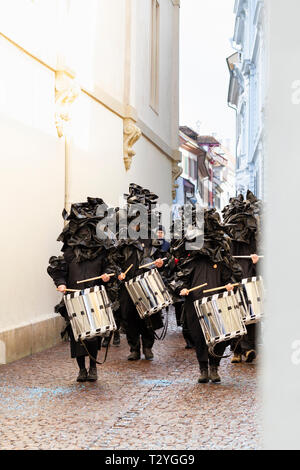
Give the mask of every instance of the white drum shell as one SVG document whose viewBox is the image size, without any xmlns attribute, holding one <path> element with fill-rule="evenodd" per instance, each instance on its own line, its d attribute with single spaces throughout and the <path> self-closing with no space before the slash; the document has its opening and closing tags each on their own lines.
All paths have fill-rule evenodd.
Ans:
<svg viewBox="0 0 300 470">
<path fill-rule="evenodd" d="M 94 287 L 83 291 L 77 292 L 64 296 L 64 300 L 73 332 L 75 340 L 76 341 L 92 338 L 98 336 L 106 336 L 117 329 L 114 318 L 113 312 L 104 286 L 96 286 Z"/>
<path fill-rule="evenodd" d="M 246 325 L 259 322 L 263 316 L 264 300 L 264 291 L 263 280 L 261 276 L 257 277 L 249 278 L 242 280 L 242 286 L 237 289 L 236 295 L 238 299 L 239 304 L 241 313 L 243 320 Z"/>
<path fill-rule="evenodd" d="M 166 288 L 160 275 L 156 268 L 136 277 L 125 283 L 128 292 L 132 300 L 136 307 L 139 314 L 142 319 L 149 317 L 149 316 L 158 312 L 173 303 L 170 295 Z"/>
<path fill-rule="evenodd" d="M 242 318 L 237 298 L 233 292 L 225 292 L 225 293 L 213 295 L 194 302 L 195 309 L 198 316 L 199 320 L 207 345 L 211 347 L 218 343 L 231 340 L 231 339 L 241 337 L 247 333 L 245 325 Z"/>
</svg>

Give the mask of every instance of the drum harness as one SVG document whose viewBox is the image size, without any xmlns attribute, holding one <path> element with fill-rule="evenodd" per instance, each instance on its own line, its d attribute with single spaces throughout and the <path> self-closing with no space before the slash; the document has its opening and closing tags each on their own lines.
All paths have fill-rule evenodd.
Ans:
<svg viewBox="0 0 300 470">
<path fill-rule="evenodd" d="M 152 331 L 156 340 L 164 340 L 166 336 L 168 328 L 169 315 L 169 311 L 167 307 L 166 310 L 166 319 L 161 335 L 157 335 L 156 331 L 154 330 L 153 329 L 151 321 L 151 316 L 148 317 L 144 319 L 146 324 L 147 328 Z M 152 289 L 149 287 L 148 287 L 151 293 L 153 294 Z"/>
<path fill-rule="evenodd" d="M 170 309 L 166 308 L 166 319 L 161 335 L 159 336 L 153 328 L 151 322 L 151 317 L 149 317 L 145 318 L 145 322 L 148 329 L 152 330 L 155 339 L 161 341 L 165 339 L 167 333 L 169 320 L 169 310 Z M 139 269 L 147 268 L 156 263 L 152 260 L 151 262 L 141 266 L 139 266 Z M 151 294 L 155 297 L 155 296 L 150 286 L 148 286 L 148 288 Z M 162 258 L 162 262 L 163 261 L 167 260 L 167 258 Z M 166 286 L 164 290 L 165 292 L 166 288 Z"/>
<path fill-rule="evenodd" d="M 219 359 L 231 357 L 235 352 L 242 339 L 242 337 L 240 337 L 237 341 L 235 346 L 232 352 L 232 354 L 225 355 L 221 356 L 216 354 L 214 351 L 214 349 L 218 343 L 213 346 L 208 347 L 209 354 L 214 357 L 217 358 L 221 358 Z"/>
<path fill-rule="evenodd" d="M 83 340 L 81 338 L 80 341 L 82 345 L 86 351 L 90 359 L 94 361 L 95 362 L 100 365 L 104 364 L 107 358 L 109 345 L 112 337 L 113 332 L 110 332 L 109 339 L 109 340 L 106 347 L 105 354 L 103 362 L 100 362 L 95 359 L 89 352 Z"/>
<path fill-rule="evenodd" d="M 104 364 L 107 358 L 109 345 L 113 334 L 113 330 L 111 333 L 110 331 L 109 341 L 107 345 L 103 362 L 100 362 L 95 359 L 89 352 L 83 340 L 80 337 L 80 341 L 82 345 L 86 351 L 90 359 L 91 359 L 95 362 L 100 365 Z M 65 328 L 64 329 L 61 333 L 61 338 L 63 338 L 68 331 L 71 325 L 70 321 L 68 321 Z"/>
</svg>

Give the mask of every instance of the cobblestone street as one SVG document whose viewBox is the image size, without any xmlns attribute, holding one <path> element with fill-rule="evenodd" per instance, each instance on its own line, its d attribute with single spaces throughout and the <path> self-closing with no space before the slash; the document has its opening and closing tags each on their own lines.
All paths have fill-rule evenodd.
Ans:
<svg viewBox="0 0 300 470">
<path fill-rule="evenodd" d="M 220 368 L 222 383 L 217 385 L 197 385 L 199 372 L 194 350 L 185 350 L 181 329 L 176 327 L 172 312 L 169 328 L 165 341 L 156 341 L 154 348 L 155 357 L 153 362 L 142 360 L 132 363 L 127 360 L 128 349 L 125 336 L 121 335 L 121 347 L 110 346 L 106 363 L 98 368 L 99 380 L 95 383 L 76 383 L 77 365 L 69 356 L 69 344 L 65 342 L 51 349 L 0 367 L 1 435 L 0 450 L 43 449 L 83 449 L 163 449 L 189 450 L 202 449 L 260 449 L 260 425 L 256 422 L 259 409 L 256 387 L 256 364 L 231 365 L 230 359 L 223 359 Z M 101 350 L 100 361 L 104 357 Z"/>
</svg>

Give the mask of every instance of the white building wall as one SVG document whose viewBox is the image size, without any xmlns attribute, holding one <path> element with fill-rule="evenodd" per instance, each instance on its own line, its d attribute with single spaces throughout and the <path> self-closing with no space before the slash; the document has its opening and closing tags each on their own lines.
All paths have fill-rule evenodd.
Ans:
<svg viewBox="0 0 300 470">
<path fill-rule="evenodd" d="M 0 140 L 1 176 L 0 195 L 3 206 L 4 218 L 0 234 L 0 244 L 2 248 L 1 265 L 1 280 L 4 296 L 0 309 L 0 332 L 18 326 L 29 324 L 52 315 L 54 305 L 59 297 L 53 289 L 49 289 L 49 282 L 46 270 L 48 254 L 57 250 L 56 238 L 62 227 L 62 221 L 59 216 L 64 205 L 64 144 L 57 136 L 53 118 L 54 73 L 24 55 L 0 37 L 0 48 L 3 66 L 0 81 Z M 18 72 L 21 67 L 22 73 Z"/>
<path fill-rule="evenodd" d="M 142 137 L 136 144 L 135 148 L 137 153 L 134 159 L 130 173 L 126 173 L 126 179 L 124 182 L 125 189 L 128 190 L 128 184 L 132 182 L 139 181 L 141 185 L 152 190 L 152 191 L 159 196 L 161 203 L 168 204 L 171 210 L 172 200 L 172 194 L 170 190 L 172 183 L 172 161 L 150 142 L 147 138 Z"/>
<path fill-rule="evenodd" d="M 137 61 L 136 74 L 136 105 L 139 110 L 141 120 L 145 122 L 158 135 L 170 146 L 174 143 L 174 148 L 178 148 L 178 128 L 176 135 L 176 144 L 172 141 L 173 137 L 173 117 L 170 113 L 172 106 L 173 91 L 172 87 L 173 61 L 173 48 L 177 47 L 176 43 L 173 43 L 173 18 L 176 14 L 176 9 L 171 0 L 160 0 L 160 32 L 159 43 L 160 47 L 159 56 L 159 101 L 157 113 L 150 105 L 151 69 L 150 53 L 151 43 L 151 12 L 152 0 L 136 0 L 136 19 L 138 26 L 136 30 L 136 41 L 137 45 L 136 52 Z"/>
<path fill-rule="evenodd" d="M 178 150 L 172 136 L 178 133 L 178 123 L 172 114 L 178 103 L 178 96 L 169 90 L 170 83 L 178 84 L 178 75 L 174 77 L 174 64 L 172 58 L 178 49 L 178 30 L 173 28 L 178 23 L 179 7 L 169 0 L 161 0 L 160 103 L 159 115 L 153 113 L 149 106 L 149 42 L 148 33 L 150 0 L 143 0 L 145 11 L 137 0 L 91 0 L 87 3 L 80 0 L 45 0 L 41 2 L 22 0 L 0 0 L 0 48 L 1 60 L 0 89 L 0 153 L 2 173 L 0 192 L 5 218 L 0 235 L 0 242 L 3 249 L 1 264 L 1 283 L 4 294 L 0 309 L 0 340 L 5 346 L 0 361 L 8 362 L 50 346 L 60 340 L 61 318 L 52 312 L 60 297 L 46 272 L 49 256 L 59 254 L 61 246 L 56 240 L 63 227 L 62 212 L 65 199 L 65 137 L 59 138 L 55 125 L 55 71 L 62 65 L 74 71 L 81 93 L 71 106 L 69 129 L 70 138 L 68 171 L 69 203 L 85 200 L 87 196 L 102 197 L 108 204 L 119 205 L 119 196 L 128 191 L 128 183 L 135 182 L 155 191 L 164 203 L 172 203 L 172 176 L 173 158 Z M 134 146 L 135 153 L 130 170 L 126 171 L 123 159 L 123 128 L 128 108 L 131 119 L 143 122 L 142 135 Z M 129 101 L 126 96 L 128 84 L 130 88 Z M 128 45 L 129 29 L 130 53 L 128 57 Z"/>
<path fill-rule="evenodd" d="M 179 23 L 179 2 L 171 0 L 159 0 L 160 17 L 159 40 L 159 71 L 158 75 L 159 79 L 159 101 L 157 110 L 153 109 L 150 104 L 151 74 L 151 62 L 150 58 L 151 48 L 151 26 L 152 0 L 135 0 L 136 28 L 135 32 L 136 36 L 136 64 L 134 76 L 134 81 L 136 85 L 135 91 L 132 98 L 139 112 L 139 120 L 153 130 L 162 140 L 166 144 L 171 148 L 178 150 L 179 144 L 178 130 L 179 112 L 178 100 L 179 92 L 179 50 L 178 45 Z"/>
</svg>

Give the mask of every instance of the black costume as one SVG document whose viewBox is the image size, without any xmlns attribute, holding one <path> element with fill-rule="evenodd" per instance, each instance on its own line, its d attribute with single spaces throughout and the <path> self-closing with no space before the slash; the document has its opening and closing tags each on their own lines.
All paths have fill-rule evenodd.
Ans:
<svg viewBox="0 0 300 470">
<path fill-rule="evenodd" d="M 140 353 L 140 346 L 142 341 L 143 352 L 146 349 L 151 349 L 154 343 L 155 338 L 154 334 L 154 330 L 162 328 L 163 325 L 160 311 L 145 320 L 141 319 L 124 283 L 121 284 L 120 291 L 120 301 L 122 322 L 125 328 L 127 340 L 130 347 L 130 351 Z M 150 254 L 152 250 L 145 246 L 149 242 L 140 240 L 132 241 L 126 240 L 119 248 L 119 267 L 120 265 L 123 273 L 132 263 L 133 266 L 126 275 L 126 282 L 145 272 L 144 268 L 139 270 L 139 266 L 145 263 L 145 259 L 151 257 L 146 255 L 147 250 Z M 152 259 L 156 259 L 154 253 L 151 254 Z"/>
<path fill-rule="evenodd" d="M 171 268 L 169 275 L 169 280 L 168 284 L 173 294 L 173 306 L 174 306 L 176 322 L 177 326 L 182 328 L 182 334 L 184 338 L 186 344 L 185 349 L 191 349 L 195 346 L 191 335 L 188 328 L 187 324 L 186 313 L 184 307 L 185 303 L 184 298 L 179 295 L 179 291 L 176 287 L 177 272 L 181 271 L 180 263 L 185 261 L 185 250 L 181 242 L 178 244 L 177 238 L 178 232 L 175 237 L 175 224 L 174 220 L 171 226 L 170 231 L 173 237 L 172 242 L 170 246 L 170 255 L 174 254 L 173 258 Z M 183 219 L 184 207 L 183 206 L 179 209 L 179 213 Z M 184 237 L 183 231 L 180 236 Z"/>
<path fill-rule="evenodd" d="M 122 228 L 117 236 L 118 240 L 118 265 L 121 272 L 125 272 L 132 264 L 132 267 L 126 275 L 126 279 L 121 282 L 119 296 L 122 324 L 125 328 L 127 340 L 132 354 L 127 359 L 139 359 L 141 345 L 146 358 L 153 358 L 151 350 L 155 340 L 155 330 L 162 328 L 163 324 L 161 312 L 155 314 L 146 319 L 141 318 L 126 288 L 125 283 L 139 275 L 144 273 L 146 269 L 139 269 L 139 266 L 146 264 L 149 262 L 162 257 L 161 244 L 158 240 L 153 240 L 149 228 L 154 212 L 155 205 L 158 198 L 156 195 L 136 184 L 130 184 L 129 189 L 129 194 L 124 195 L 127 201 L 127 207 L 118 211 L 118 218 L 119 224 L 125 210 L 128 224 L 134 224 L 137 216 L 130 213 L 131 205 L 140 205 L 142 210 L 146 210 L 147 216 L 144 222 L 148 226 L 143 226 L 143 221 L 138 220 L 137 223 L 139 233 L 146 234 L 149 238 L 144 239 L 138 238 L 134 240 L 129 238 L 122 238 Z"/>
<path fill-rule="evenodd" d="M 241 270 L 230 255 L 230 247 L 227 241 L 217 213 L 213 209 L 205 211 L 204 245 L 200 250 L 186 251 L 184 247 L 185 239 L 173 247 L 174 253 L 179 260 L 179 269 L 177 273 L 175 285 L 177 293 L 184 289 L 189 289 L 207 283 L 204 289 L 197 290 L 192 292 L 186 297 L 184 308 L 186 316 L 187 326 L 194 343 L 201 372 L 208 369 L 208 363 L 213 367 L 217 368 L 228 343 L 223 342 L 216 345 L 214 352 L 218 358 L 209 353 L 196 311 L 194 305 L 194 301 L 198 300 L 205 296 L 203 290 L 224 286 L 229 283 L 241 280 Z"/>
<path fill-rule="evenodd" d="M 177 326 L 182 328 L 182 334 L 186 344 L 185 349 L 191 349 L 195 346 L 190 332 L 187 323 L 185 308 L 185 303 L 183 297 L 173 296 L 174 299 L 173 306 L 174 304 L 176 322 Z M 175 267 L 174 271 L 180 271 L 180 259 L 175 258 Z M 184 257 L 183 260 L 184 262 Z"/>
<path fill-rule="evenodd" d="M 253 195 L 251 191 L 248 191 L 246 201 L 242 195 L 235 198 L 231 198 L 229 204 L 222 211 L 226 230 L 230 237 L 231 241 L 231 252 L 232 256 L 249 256 L 257 253 L 257 237 L 260 227 L 259 222 L 259 218 L 261 214 L 261 202 Z M 247 354 L 250 350 L 255 352 L 256 346 L 257 324 L 251 324 L 247 326 L 247 335 L 243 336 L 241 341 L 233 340 L 230 348 L 234 351 L 236 355 Z M 237 258 L 237 262 L 241 265 L 243 279 L 256 277 L 257 273 L 257 265 L 254 264 L 251 258 L 247 259 Z M 253 353 L 249 361 L 255 357 Z"/>
<path fill-rule="evenodd" d="M 236 354 L 244 354 L 248 351 L 256 350 L 256 335 L 257 325 L 255 323 L 247 325 L 247 334 L 243 336 L 240 342 L 233 340 L 232 348 Z M 252 237 L 251 242 L 247 244 L 243 242 L 239 242 L 234 240 L 232 242 L 232 247 L 231 252 L 233 256 L 246 256 L 256 254 L 256 243 L 254 237 Z M 256 271 L 256 266 L 251 259 L 237 259 L 242 269 L 244 279 L 247 278 L 256 277 L 257 269 Z"/>
<path fill-rule="evenodd" d="M 77 279 L 78 280 L 86 279 L 98 276 L 104 273 L 109 273 L 114 272 L 113 267 L 106 255 L 105 250 L 94 259 L 93 260 L 77 261 L 74 251 L 71 247 L 67 247 L 62 258 L 59 260 L 54 257 L 50 258 L 50 265 L 48 268 L 48 272 L 57 287 L 60 285 L 66 285 L 68 289 L 78 289 Z M 75 341 L 72 329 L 69 325 L 68 332 L 70 336 L 71 358 L 75 358 L 88 355 L 86 351 L 80 342 Z M 101 337 L 97 337 L 84 342 L 91 355 L 101 348 Z M 80 289 L 84 289 L 92 287 L 96 285 L 105 285 L 106 289 L 109 284 L 103 283 L 101 279 L 80 284 Z M 68 322 L 67 313 L 63 303 L 61 306 L 61 312 Z"/>
<path fill-rule="evenodd" d="M 191 263 L 190 269 L 192 278 L 190 284 L 185 286 L 188 289 L 207 283 L 205 289 L 209 289 L 226 285 L 232 281 L 232 273 L 223 262 L 217 264 L 210 258 L 208 256 L 196 255 Z M 221 358 L 213 356 L 208 352 L 201 326 L 195 310 L 194 303 L 195 301 L 204 298 L 203 289 L 189 293 L 185 303 L 185 309 L 188 329 L 192 337 L 195 347 L 198 361 L 201 368 L 206 367 L 208 362 L 212 365 L 218 366 Z M 217 344 L 214 350 L 215 354 L 222 357 L 227 345 L 226 342 L 222 342 Z"/>
<path fill-rule="evenodd" d="M 54 257 L 50 258 L 47 271 L 53 280 L 56 286 L 65 285 L 67 289 L 79 289 L 77 281 L 99 276 L 105 273 L 115 273 L 117 269 L 114 260 L 116 254 L 116 250 L 113 241 L 109 237 L 102 233 L 103 239 L 98 238 L 97 224 L 103 218 L 97 215 L 97 207 L 104 204 L 103 199 L 93 198 L 88 198 L 87 203 L 73 204 L 69 215 L 64 211 L 63 216 L 68 223 L 57 240 L 63 242 L 62 252 L 64 256 Z M 55 308 L 65 319 L 67 323 L 66 331 L 68 332 L 70 339 L 71 358 L 76 358 L 80 369 L 84 369 L 84 357 L 88 355 L 86 349 L 80 342 L 76 342 L 70 324 L 65 306 L 63 301 Z M 112 280 L 104 284 L 100 278 L 99 280 L 91 281 L 80 284 L 80 289 L 84 289 L 103 284 L 107 289 L 109 298 L 113 303 L 114 308 L 118 308 L 116 280 Z M 98 350 L 101 348 L 101 337 L 96 337 L 83 342 L 92 357 L 96 359 Z M 90 362 L 91 368 L 96 366 L 95 361 L 91 360 Z"/>
</svg>

